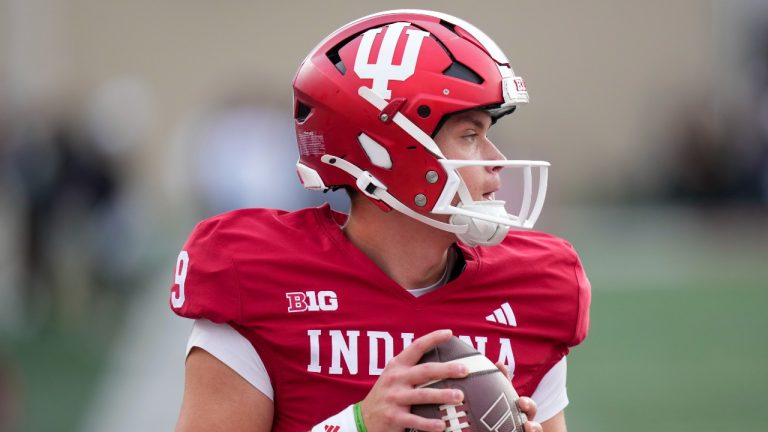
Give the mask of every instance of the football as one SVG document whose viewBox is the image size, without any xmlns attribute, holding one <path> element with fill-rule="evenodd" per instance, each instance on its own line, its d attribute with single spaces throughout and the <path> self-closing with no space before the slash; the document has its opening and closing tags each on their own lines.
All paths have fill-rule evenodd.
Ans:
<svg viewBox="0 0 768 432">
<path fill-rule="evenodd" d="M 523 426 L 527 418 L 517 405 L 518 396 L 510 381 L 487 357 L 456 337 L 451 339 L 437 346 L 422 357 L 418 363 L 435 362 L 460 362 L 466 364 L 470 372 L 465 378 L 443 380 L 426 383 L 421 387 L 442 388 L 455 388 L 463 391 L 465 401 L 458 405 L 413 405 L 410 411 L 422 417 L 443 419 L 445 423 L 445 431 L 458 432 L 523 432 Z"/>
</svg>

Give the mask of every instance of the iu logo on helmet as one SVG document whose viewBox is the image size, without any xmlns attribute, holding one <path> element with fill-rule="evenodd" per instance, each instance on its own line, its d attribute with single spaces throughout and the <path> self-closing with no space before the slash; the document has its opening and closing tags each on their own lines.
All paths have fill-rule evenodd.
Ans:
<svg viewBox="0 0 768 432">
<path fill-rule="evenodd" d="M 384 28 L 372 29 L 364 33 L 355 61 L 354 71 L 361 79 L 373 79 L 371 90 L 384 99 L 391 99 L 391 91 L 388 86 L 390 80 L 404 81 L 414 74 L 419 53 L 423 40 L 430 33 L 413 28 L 406 30 L 407 39 L 400 65 L 393 64 L 395 50 L 404 28 L 409 27 L 410 23 L 402 22 L 397 22 L 386 27 L 386 31 L 383 37 L 376 62 L 371 64 L 369 60 L 374 41 Z"/>
</svg>

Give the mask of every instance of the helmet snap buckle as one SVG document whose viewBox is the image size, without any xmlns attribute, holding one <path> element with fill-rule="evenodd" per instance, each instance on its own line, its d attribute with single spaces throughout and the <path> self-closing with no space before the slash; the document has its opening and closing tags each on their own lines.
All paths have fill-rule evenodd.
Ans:
<svg viewBox="0 0 768 432">
<path fill-rule="evenodd" d="M 356 181 L 356 186 L 361 192 L 367 196 L 376 200 L 382 199 L 375 195 L 376 189 L 380 188 L 386 190 L 387 188 L 377 179 L 371 174 L 367 171 L 362 171 Z"/>
<path fill-rule="evenodd" d="M 390 123 L 393 119 L 395 115 L 406 101 L 406 98 L 395 98 L 390 101 L 381 111 L 379 115 L 379 120 L 386 124 Z"/>
</svg>

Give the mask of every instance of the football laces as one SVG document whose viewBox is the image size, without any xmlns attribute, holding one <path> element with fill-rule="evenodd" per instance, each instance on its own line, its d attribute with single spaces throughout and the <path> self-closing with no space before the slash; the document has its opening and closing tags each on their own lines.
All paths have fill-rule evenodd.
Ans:
<svg viewBox="0 0 768 432">
<path fill-rule="evenodd" d="M 440 405 L 439 409 L 446 413 L 441 418 L 447 425 L 444 431 L 449 432 L 460 432 L 470 426 L 466 421 L 462 422 L 461 419 L 466 419 L 467 415 L 465 411 L 456 409 L 462 405 L 445 404 L 447 405 Z"/>
</svg>

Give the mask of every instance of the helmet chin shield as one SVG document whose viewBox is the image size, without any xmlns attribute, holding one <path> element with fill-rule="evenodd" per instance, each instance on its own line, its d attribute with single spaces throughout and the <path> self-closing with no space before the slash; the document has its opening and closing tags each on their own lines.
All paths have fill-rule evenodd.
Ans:
<svg viewBox="0 0 768 432">
<path fill-rule="evenodd" d="M 546 195 L 549 163 L 544 161 L 512 160 L 456 160 L 440 159 L 439 161 L 446 171 L 448 179 L 441 195 L 430 213 L 437 214 L 445 214 L 450 215 L 449 223 L 453 225 L 467 225 L 467 232 L 457 233 L 457 237 L 463 242 L 470 246 L 498 244 L 504 238 L 510 227 L 529 228 L 533 227 L 541 212 Z M 473 199 L 464 181 L 458 173 L 458 169 L 472 166 L 489 166 L 505 168 L 505 172 L 521 175 L 520 182 L 514 180 L 505 182 L 523 185 L 515 213 L 509 213 L 506 207 L 507 201 L 495 199 L 495 193 L 492 199 L 477 201 Z M 538 178 L 538 186 L 534 189 L 534 177 Z M 509 193 L 509 184 L 505 189 Z"/>
<path fill-rule="evenodd" d="M 502 241 L 511 227 L 497 223 L 475 218 L 462 214 L 453 214 L 449 220 L 451 224 L 460 225 L 467 225 L 469 229 L 465 232 L 456 234 L 459 240 L 471 247 L 496 245 Z M 506 212 L 503 201 L 486 201 L 473 204 L 468 206 L 460 205 L 463 209 L 478 213 L 492 215 L 500 217 L 506 216 Z"/>
</svg>

